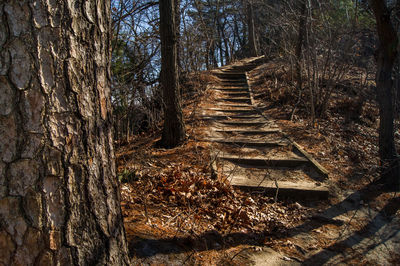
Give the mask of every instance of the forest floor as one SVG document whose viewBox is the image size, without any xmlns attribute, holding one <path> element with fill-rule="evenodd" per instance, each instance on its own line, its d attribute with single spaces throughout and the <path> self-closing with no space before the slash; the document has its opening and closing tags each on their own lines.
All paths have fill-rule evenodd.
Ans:
<svg viewBox="0 0 400 266">
<path fill-rule="evenodd" d="M 277 200 L 262 193 L 244 191 L 233 187 L 221 176 L 213 174 L 210 165 L 211 144 L 200 137 L 207 128 L 206 124 L 197 117 L 201 102 L 213 100 L 211 90 L 204 90 L 205 84 L 218 82 L 217 78 L 206 72 L 192 78 L 190 86 L 195 96 L 184 102 L 184 115 L 187 132 L 187 141 L 181 146 L 169 150 L 154 147 L 161 135 L 159 131 L 133 136 L 129 142 L 117 148 L 118 175 L 121 181 L 122 211 L 133 264 L 144 265 L 250 265 L 339 264 L 400 264 L 400 199 L 398 193 L 383 193 L 377 185 L 368 185 L 378 176 L 378 163 L 377 106 L 371 98 L 366 100 L 362 114 L 356 119 L 349 119 L 351 96 L 348 90 L 341 88 L 336 91 L 330 104 L 326 117 L 319 119 L 311 126 L 304 108 L 300 106 L 293 120 L 289 120 L 293 105 L 285 98 L 292 98 L 286 84 L 288 67 L 279 62 L 268 62 L 250 72 L 250 79 L 256 102 L 264 107 L 264 113 L 273 119 L 285 133 L 294 139 L 309 153 L 330 172 L 329 177 L 330 197 L 326 200 L 312 200 L 284 197 Z"/>
</svg>

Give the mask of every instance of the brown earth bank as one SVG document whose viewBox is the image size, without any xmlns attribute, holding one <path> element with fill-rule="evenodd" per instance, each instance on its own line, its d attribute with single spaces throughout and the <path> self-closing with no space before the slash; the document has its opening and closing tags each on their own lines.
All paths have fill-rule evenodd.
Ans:
<svg viewBox="0 0 400 266">
<path fill-rule="evenodd" d="M 284 132 L 298 143 L 330 172 L 329 177 L 330 199 L 321 201 L 278 196 L 277 200 L 258 191 L 243 191 L 233 187 L 226 181 L 226 177 L 212 171 L 211 144 L 203 139 L 207 129 L 206 123 L 199 119 L 199 109 L 212 103 L 216 96 L 205 84 L 218 84 L 218 79 L 207 71 L 188 79 L 192 94 L 184 98 L 184 114 L 187 130 L 187 140 L 182 146 L 167 150 L 154 147 L 161 133 L 157 131 L 133 136 L 128 144 L 120 145 L 117 151 L 118 175 L 121 182 L 122 207 L 131 256 L 134 264 L 153 265 L 236 265 L 263 264 L 274 265 L 297 264 L 399 264 L 400 238 L 400 201 L 398 193 L 382 193 L 378 185 L 369 185 L 377 178 L 379 169 L 378 162 L 377 107 L 372 97 L 365 100 L 361 114 L 356 117 L 349 115 L 352 98 L 349 88 L 341 87 L 334 92 L 326 115 L 316 120 L 312 126 L 309 120 L 307 99 L 299 104 L 293 120 L 289 120 L 297 95 L 289 86 L 289 68 L 282 61 L 264 63 L 248 74 L 256 103 L 265 116 L 275 121 Z M 348 86 L 352 86 L 350 75 Z"/>
</svg>

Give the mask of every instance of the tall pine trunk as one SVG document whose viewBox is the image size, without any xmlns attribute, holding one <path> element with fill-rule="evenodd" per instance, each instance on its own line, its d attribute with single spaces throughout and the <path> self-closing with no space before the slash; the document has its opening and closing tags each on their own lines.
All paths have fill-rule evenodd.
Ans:
<svg viewBox="0 0 400 266">
<path fill-rule="evenodd" d="M 96 1 L 44 1 L 1 1 L 0 8 L 0 264 L 11 265 L 31 265 L 35 263 L 42 265 L 127 265 L 129 261 L 120 205 L 119 189 L 116 177 L 113 144 L 110 93 L 110 0 Z"/>
<path fill-rule="evenodd" d="M 392 189 L 400 190 L 400 171 L 399 158 L 396 149 L 394 139 L 394 110 L 392 73 L 395 60 L 397 56 L 398 36 L 391 22 L 390 13 L 384 1 L 376 0 L 371 0 L 370 3 L 375 15 L 377 24 L 377 30 L 379 38 L 379 45 L 377 59 L 377 71 L 376 75 L 377 93 L 377 97 L 379 105 L 380 120 L 379 129 L 379 150 L 380 160 L 383 167 L 382 172 L 382 180 Z"/>
<path fill-rule="evenodd" d="M 179 92 L 179 86 L 177 60 L 177 32 L 176 30 L 174 0 L 165 0 L 159 1 L 160 17 L 161 54 L 161 84 L 163 92 L 163 98 L 165 106 L 164 113 L 164 124 L 161 142 L 161 145 L 167 148 L 172 148 L 182 143 L 185 138 L 185 130 L 180 101 Z"/>
</svg>

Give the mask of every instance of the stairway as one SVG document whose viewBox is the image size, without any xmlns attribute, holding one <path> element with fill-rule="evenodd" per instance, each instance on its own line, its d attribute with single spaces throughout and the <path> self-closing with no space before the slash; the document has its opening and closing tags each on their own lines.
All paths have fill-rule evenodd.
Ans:
<svg viewBox="0 0 400 266">
<path fill-rule="evenodd" d="M 208 133 L 205 140 L 212 142 L 213 156 L 213 167 L 215 172 L 224 175 L 232 185 L 248 190 L 259 190 L 277 196 L 326 198 L 330 194 L 327 186 L 323 184 L 327 177 L 327 171 L 320 165 L 295 142 L 287 137 L 272 120 L 266 118 L 254 104 L 246 73 L 258 66 L 261 58 L 251 58 L 239 62 L 235 64 L 218 69 L 212 72 L 221 81 L 209 87 L 215 97 L 210 106 L 201 110 L 201 118 L 208 124 Z"/>
</svg>

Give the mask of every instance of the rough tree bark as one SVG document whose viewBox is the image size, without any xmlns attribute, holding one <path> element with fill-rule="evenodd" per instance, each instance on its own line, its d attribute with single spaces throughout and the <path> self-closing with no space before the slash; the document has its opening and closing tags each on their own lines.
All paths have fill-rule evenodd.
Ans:
<svg viewBox="0 0 400 266">
<path fill-rule="evenodd" d="M 380 160 L 383 167 L 382 174 L 382 179 L 390 188 L 400 189 L 400 173 L 399 158 L 396 149 L 394 139 L 394 122 L 393 85 L 392 75 L 393 67 L 397 54 L 398 39 L 397 34 L 391 22 L 390 13 L 384 0 L 370 0 L 370 4 L 376 17 L 377 26 L 377 30 L 379 38 L 379 45 L 377 53 L 377 71 L 376 75 L 377 93 L 380 114 L 379 137 L 379 150 Z"/>
<path fill-rule="evenodd" d="M 164 124 L 162 136 L 160 143 L 163 147 L 170 148 L 174 147 L 182 143 L 185 138 L 185 129 L 180 102 L 177 60 L 177 37 L 176 30 L 174 0 L 165 0 L 159 1 L 160 19 L 161 52 L 161 84 L 163 92 L 163 97 L 165 106 L 164 111 Z"/>
<path fill-rule="evenodd" d="M 96 265 L 127 265 L 129 261 L 121 211 L 118 184 L 116 178 L 112 137 L 112 120 L 110 97 L 110 4 L 109 0 L 97 1 L 0 1 L 0 265 Z"/>
</svg>

